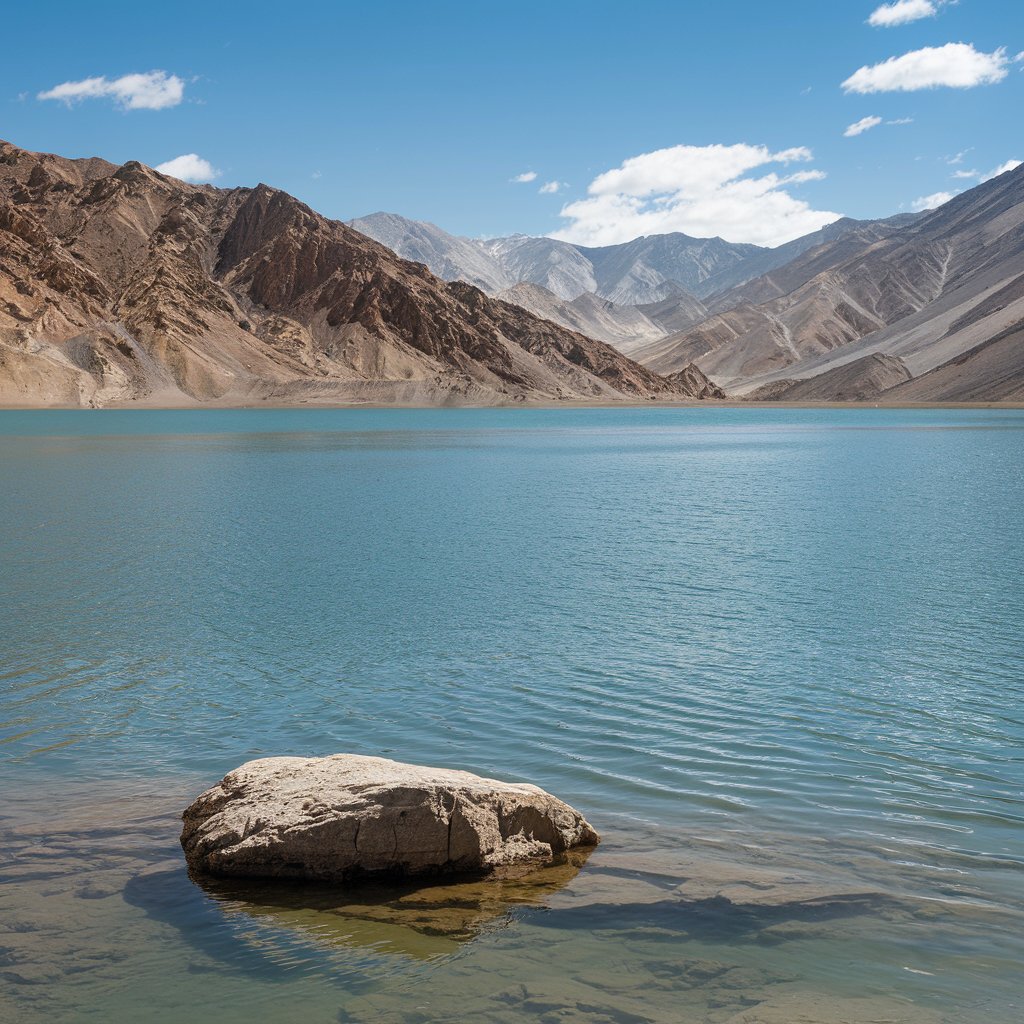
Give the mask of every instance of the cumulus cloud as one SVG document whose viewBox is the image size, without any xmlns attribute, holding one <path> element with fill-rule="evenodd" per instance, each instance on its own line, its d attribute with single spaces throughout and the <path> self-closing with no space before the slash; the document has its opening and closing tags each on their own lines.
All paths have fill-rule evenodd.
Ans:
<svg viewBox="0 0 1024 1024">
<path fill-rule="evenodd" d="M 840 214 L 812 209 L 808 203 L 790 194 L 787 187 L 825 178 L 823 171 L 805 170 L 784 174 L 773 172 L 752 176 L 749 172 L 768 165 L 811 161 L 813 155 L 805 146 L 772 152 L 768 147 L 744 144 L 704 146 L 679 145 L 635 156 L 592 180 L 586 198 L 565 205 L 560 214 L 569 223 L 552 237 L 580 244 L 601 245 L 623 242 L 644 235 L 678 231 L 698 237 L 721 236 L 735 242 L 776 245 L 816 230 L 839 218 Z"/>
<path fill-rule="evenodd" d="M 882 118 L 875 116 L 867 116 L 848 126 L 844 132 L 844 137 L 855 137 L 877 126 L 882 123 Z"/>
<path fill-rule="evenodd" d="M 869 16 L 868 23 L 874 27 L 891 27 L 906 24 L 923 18 L 935 16 L 938 12 L 938 5 L 930 0 L 896 0 L 896 2 L 887 3 L 880 6 Z"/>
<path fill-rule="evenodd" d="M 928 196 L 920 197 L 912 203 L 912 209 L 916 211 L 932 210 L 948 202 L 960 193 L 955 193 L 947 191 L 941 191 Z"/>
<path fill-rule="evenodd" d="M 185 83 L 181 78 L 160 69 L 146 73 L 128 74 L 112 80 L 103 76 L 87 78 L 82 80 L 65 82 L 38 94 L 37 98 L 41 100 L 58 100 L 69 106 L 87 99 L 111 98 L 124 109 L 144 109 L 157 110 L 175 106 L 182 102 Z"/>
<path fill-rule="evenodd" d="M 943 46 L 922 48 L 871 66 L 863 66 L 841 84 L 844 92 L 865 94 L 892 91 L 911 91 L 939 87 L 968 88 L 1000 81 L 1007 76 L 1009 61 L 1004 47 L 989 54 L 976 50 L 972 44 L 948 43 Z"/>
<path fill-rule="evenodd" d="M 219 176 L 219 172 L 206 160 L 194 153 L 182 155 L 157 165 L 154 170 L 187 182 L 208 182 Z"/>
<path fill-rule="evenodd" d="M 556 194 L 561 191 L 562 188 L 567 187 L 567 183 L 554 180 L 542 184 L 538 191 L 541 194 Z"/>
<path fill-rule="evenodd" d="M 536 172 L 532 171 L 527 171 L 515 176 L 510 180 L 515 183 L 528 183 L 534 181 L 538 176 Z"/>
</svg>

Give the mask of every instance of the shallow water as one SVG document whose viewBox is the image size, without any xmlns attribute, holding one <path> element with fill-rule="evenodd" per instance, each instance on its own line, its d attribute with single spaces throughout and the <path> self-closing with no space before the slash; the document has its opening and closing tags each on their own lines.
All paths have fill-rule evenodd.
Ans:
<svg viewBox="0 0 1024 1024">
<path fill-rule="evenodd" d="M 786 1021 L 1019 1021 L 1024 894 L 1024 413 L 1005 410 L 562 410 L 66 412 L 0 413 L 0 772 L 0 1020 L 178 1021 L 202 1011 L 225 1021 Z M 187 880 L 176 844 L 176 813 L 201 789 L 250 756 L 346 750 L 536 781 L 579 806 L 608 838 L 588 861 L 500 891 L 462 887 L 374 893 L 204 891 Z"/>
</svg>

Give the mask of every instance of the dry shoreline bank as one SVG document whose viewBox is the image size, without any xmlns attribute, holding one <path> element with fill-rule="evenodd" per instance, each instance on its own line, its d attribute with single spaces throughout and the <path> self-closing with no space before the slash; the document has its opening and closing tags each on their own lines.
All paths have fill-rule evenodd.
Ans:
<svg viewBox="0 0 1024 1024">
<path fill-rule="evenodd" d="M 136 401 L 123 403 L 112 403 L 97 407 L 76 405 L 0 404 L 0 411 L 94 411 L 115 410 L 124 411 L 273 410 L 313 409 L 326 410 L 350 410 L 354 409 L 455 410 L 574 409 L 671 408 L 759 409 L 1024 409 L 1024 401 L 958 402 L 839 402 L 785 402 L 726 400 L 653 400 L 589 401 L 579 400 L 490 403 L 335 402 L 323 401 L 224 403 L 212 402 L 174 403 Z"/>
</svg>

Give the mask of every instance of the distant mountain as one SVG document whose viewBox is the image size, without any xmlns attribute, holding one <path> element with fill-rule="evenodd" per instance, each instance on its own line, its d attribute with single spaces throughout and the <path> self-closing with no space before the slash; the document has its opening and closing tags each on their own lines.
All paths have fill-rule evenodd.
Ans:
<svg viewBox="0 0 1024 1024">
<path fill-rule="evenodd" d="M 680 287 L 671 287 L 666 285 L 667 297 L 659 301 L 635 306 L 639 311 L 663 328 L 665 334 L 675 333 L 701 321 L 707 317 L 708 313 L 707 307 L 698 299 Z"/>
<path fill-rule="evenodd" d="M 672 288 L 681 289 L 697 297 L 703 297 L 715 290 L 714 281 L 717 275 L 733 270 L 747 260 L 771 252 L 759 246 L 726 242 L 719 238 L 697 239 L 678 232 L 640 237 L 630 242 L 597 248 L 580 248 L 581 252 L 593 265 L 597 294 L 623 304 L 657 303 L 670 296 Z"/>
<path fill-rule="evenodd" d="M 757 246 L 729 243 L 719 239 L 695 239 L 680 233 L 649 236 L 619 245 L 587 248 L 551 238 L 523 235 L 477 240 L 450 235 L 435 225 L 407 219 L 391 213 L 376 213 L 347 222 L 351 226 L 385 245 L 404 258 L 422 261 L 437 275 L 449 280 L 466 280 L 494 293 L 519 284 L 536 284 L 569 302 L 588 292 L 621 305 L 656 304 L 674 296 L 686 300 L 715 291 L 716 276 L 733 270 L 745 260 L 772 252 Z M 753 274 L 774 263 L 768 258 Z"/>
<path fill-rule="evenodd" d="M 570 302 L 559 298 L 556 294 L 539 285 L 523 283 L 498 293 L 498 297 L 528 310 L 538 316 L 589 336 L 606 342 L 626 354 L 647 342 L 665 336 L 665 327 L 645 314 L 637 306 L 621 306 L 587 292 Z"/>
<path fill-rule="evenodd" d="M 883 238 L 900 228 L 908 226 L 924 216 L 918 212 L 873 220 L 859 220 L 844 217 L 827 225 L 816 231 L 771 249 L 766 249 L 752 255 L 733 267 L 720 270 L 710 281 L 709 290 L 701 293 L 709 306 L 716 309 L 735 304 L 735 300 L 731 298 L 731 289 L 765 275 L 776 269 L 785 267 L 805 252 L 848 235 Z"/>
<path fill-rule="evenodd" d="M 1013 376 L 1012 342 L 1004 341 L 997 349 L 980 347 L 1018 326 L 1024 318 L 1024 166 L 990 180 L 909 223 L 900 219 L 863 223 L 803 253 L 786 264 L 710 299 L 712 315 L 701 323 L 639 348 L 635 355 L 653 369 L 667 374 L 693 361 L 730 391 L 749 392 L 771 381 L 809 378 L 875 353 L 900 358 L 915 379 L 945 364 L 943 394 L 959 394 L 954 377 L 963 376 L 965 396 L 985 393 L 984 378 L 999 363 Z M 925 394 L 925 384 L 898 384 L 900 394 Z M 977 354 L 964 364 L 954 361 L 975 349 Z"/>
<path fill-rule="evenodd" d="M 69 160 L 0 143 L 0 405 L 97 405 L 138 401 L 163 404 L 279 402 L 505 403 L 529 400 L 681 397 L 705 391 L 709 382 L 696 369 L 669 382 L 604 344 L 490 297 L 468 283 L 444 281 L 342 223 L 326 219 L 286 193 L 267 187 L 224 189 L 183 183 L 133 161 L 119 166 L 100 160 Z"/>
<path fill-rule="evenodd" d="M 644 316 L 665 327 L 663 334 L 678 332 L 704 319 L 707 312 L 702 297 L 719 307 L 735 287 L 785 265 L 809 249 L 849 234 L 872 232 L 881 237 L 917 216 L 905 215 L 887 220 L 862 222 L 845 218 L 809 235 L 774 249 L 727 242 L 719 238 L 698 239 L 679 233 L 645 236 L 623 244 L 600 247 L 584 247 L 545 237 L 517 235 L 480 241 L 452 235 L 430 223 L 414 221 L 389 213 L 377 213 L 348 222 L 353 227 L 385 245 L 404 258 L 422 262 L 445 280 L 465 280 L 492 294 L 504 293 L 512 301 L 533 296 L 525 307 L 536 311 L 540 296 L 527 290 L 512 293 L 517 285 L 535 285 L 570 303 L 588 294 L 614 303 L 619 309 L 637 305 Z M 593 334 L 628 351 L 651 339 L 645 328 L 629 339 L 617 328 Z M 567 323 L 566 318 L 552 315 L 556 322 Z"/>
<path fill-rule="evenodd" d="M 560 298 L 571 301 L 583 293 L 597 293 L 597 283 L 591 263 L 574 245 L 549 238 L 517 235 L 482 241 L 478 243 L 502 268 L 511 282 L 517 284 L 534 284 L 546 288 Z"/>
<path fill-rule="evenodd" d="M 347 222 L 349 226 L 374 239 L 404 258 L 425 264 L 436 275 L 446 281 L 463 280 L 491 294 L 507 289 L 517 282 L 477 242 L 449 234 L 433 224 L 409 220 L 394 214 L 378 213 Z"/>
</svg>

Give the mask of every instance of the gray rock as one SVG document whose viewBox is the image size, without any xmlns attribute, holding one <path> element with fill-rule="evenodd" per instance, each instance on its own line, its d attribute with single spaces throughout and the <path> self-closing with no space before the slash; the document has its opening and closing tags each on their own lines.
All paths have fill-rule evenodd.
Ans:
<svg viewBox="0 0 1024 1024">
<path fill-rule="evenodd" d="M 251 761 L 234 770 L 184 811 L 181 841 L 190 869 L 204 875 L 345 880 L 371 874 L 406 876 L 457 873 L 485 873 L 513 865 L 549 860 L 570 848 L 597 844 L 600 836 L 577 811 L 537 787 L 482 778 L 466 772 L 404 764 L 383 758 L 341 754 L 322 758 L 277 757 Z"/>
</svg>

